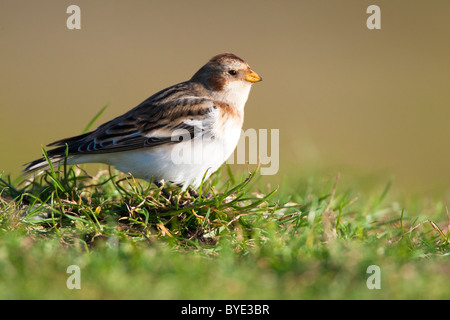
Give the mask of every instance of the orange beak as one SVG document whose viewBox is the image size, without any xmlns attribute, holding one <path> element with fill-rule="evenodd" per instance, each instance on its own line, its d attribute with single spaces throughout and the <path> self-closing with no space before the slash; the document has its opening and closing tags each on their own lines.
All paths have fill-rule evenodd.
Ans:
<svg viewBox="0 0 450 320">
<path fill-rule="evenodd" d="M 250 82 L 254 83 L 257 82 L 262 81 L 262 78 L 255 72 L 251 70 L 251 72 L 247 75 L 245 79 Z"/>
</svg>

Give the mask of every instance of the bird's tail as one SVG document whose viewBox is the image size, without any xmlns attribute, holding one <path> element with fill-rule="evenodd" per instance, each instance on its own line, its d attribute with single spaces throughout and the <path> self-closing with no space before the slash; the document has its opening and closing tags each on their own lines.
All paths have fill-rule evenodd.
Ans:
<svg viewBox="0 0 450 320">
<path fill-rule="evenodd" d="M 47 152 L 43 149 L 44 156 L 41 158 L 30 162 L 24 165 L 25 166 L 24 173 L 29 174 L 34 172 L 43 171 L 50 169 L 50 163 L 54 167 L 58 167 L 64 164 L 67 159 L 69 159 L 66 155 L 66 147 L 61 147 L 54 149 Z"/>
<path fill-rule="evenodd" d="M 76 136 L 59 140 L 46 146 L 55 147 L 54 149 L 46 151 L 43 147 L 42 149 L 43 157 L 41 158 L 25 164 L 26 168 L 22 171 L 25 173 L 32 173 L 38 171 L 44 171 L 50 168 L 50 164 L 54 167 L 58 167 L 62 165 L 74 157 L 74 150 L 76 147 L 77 142 L 78 142 L 90 134 L 92 133 L 90 132 Z"/>
</svg>

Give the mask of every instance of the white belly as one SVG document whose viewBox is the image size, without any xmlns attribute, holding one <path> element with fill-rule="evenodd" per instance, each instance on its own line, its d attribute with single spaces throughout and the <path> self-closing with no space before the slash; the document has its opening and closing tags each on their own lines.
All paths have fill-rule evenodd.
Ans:
<svg viewBox="0 0 450 320">
<path fill-rule="evenodd" d="M 194 187 L 198 187 L 204 177 L 207 178 L 221 166 L 233 152 L 238 142 L 241 131 L 241 126 L 233 126 L 226 129 L 225 134 L 220 137 L 216 136 L 214 140 L 197 138 L 184 142 L 163 146 L 132 151 L 112 153 L 78 156 L 70 161 L 72 164 L 83 163 L 103 163 L 115 166 L 117 169 L 126 173 L 131 173 L 134 177 L 149 180 L 170 182 L 182 185 L 185 190 L 190 184 Z"/>
</svg>

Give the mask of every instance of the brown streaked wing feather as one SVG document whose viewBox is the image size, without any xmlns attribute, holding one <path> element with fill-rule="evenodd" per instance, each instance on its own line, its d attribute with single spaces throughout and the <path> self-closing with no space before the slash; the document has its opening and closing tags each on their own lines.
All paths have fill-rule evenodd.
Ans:
<svg viewBox="0 0 450 320">
<path fill-rule="evenodd" d="M 199 97 L 187 97 L 168 101 L 165 103 L 155 103 L 148 99 L 140 105 L 127 113 L 108 122 L 102 125 L 93 131 L 79 136 L 57 141 L 51 144 L 51 146 L 63 146 L 67 143 L 69 146 L 69 153 L 72 155 L 89 153 L 94 154 L 117 152 L 153 147 L 169 143 L 176 143 L 182 140 L 178 137 L 172 137 L 171 134 L 174 129 L 186 129 L 193 138 L 195 126 L 185 123 L 186 120 L 204 119 L 214 106 L 213 102 L 207 98 Z"/>
</svg>

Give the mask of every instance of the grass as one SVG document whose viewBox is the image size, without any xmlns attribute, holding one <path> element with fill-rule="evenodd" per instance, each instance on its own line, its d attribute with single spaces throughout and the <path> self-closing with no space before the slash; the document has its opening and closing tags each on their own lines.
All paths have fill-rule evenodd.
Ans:
<svg viewBox="0 0 450 320">
<path fill-rule="evenodd" d="M 194 199 L 186 192 L 170 189 L 176 199 L 174 205 L 153 185 L 110 170 L 101 170 L 93 178 L 77 167 L 64 167 L 60 172 L 53 169 L 35 178 L 14 184 L 7 175 L 0 178 L 0 298 L 9 299 L 241 299 L 450 299 L 449 224 L 445 204 L 439 201 L 415 200 L 407 208 L 395 201 L 388 201 L 390 182 L 369 197 L 349 187 L 341 191 L 339 176 L 331 180 L 290 183 L 281 190 L 264 188 L 257 170 L 239 178 L 224 168 L 198 189 L 199 197 Z M 66 285 L 69 265 L 78 265 L 81 271 L 81 289 L 69 290 Z M 371 265 L 378 265 L 381 271 L 381 289 L 368 289 L 366 283 L 369 276 L 366 269 Z"/>
<path fill-rule="evenodd" d="M 0 299 L 423 299 L 450 299 L 450 243 L 450 218 L 444 201 L 410 196 L 402 199 L 391 192 L 391 182 L 383 185 L 373 182 L 370 190 L 360 187 L 360 179 L 350 177 L 347 187 L 338 173 L 334 179 L 298 178 L 294 173 L 278 190 L 264 186 L 257 167 L 253 172 L 234 174 L 229 167 L 223 167 L 196 190 L 200 196 L 195 197 L 176 188 L 168 188 L 174 200 L 167 199 L 160 188 L 108 168 L 91 176 L 82 168 L 65 165 L 60 169 L 51 167 L 41 175 L 21 181 L 12 181 L 9 175 L 0 174 Z M 367 284 L 372 274 L 368 271 L 372 265 L 379 266 L 381 289 L 369 289 Z M 69 289 L 67 284 L 72 274 L 67 269 L 74 265 L 79 267 L 81 289 Z M 106 107 L 86 126 L 86 132 Z"/>
</svg>

